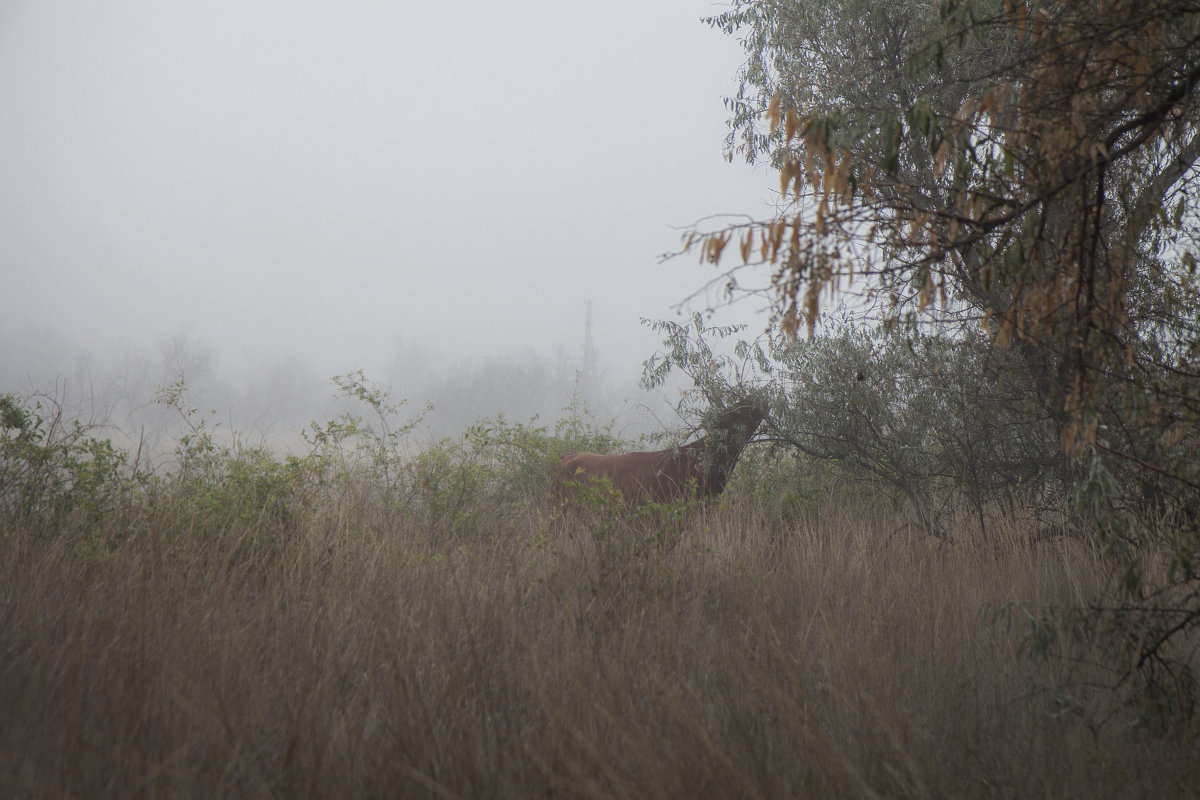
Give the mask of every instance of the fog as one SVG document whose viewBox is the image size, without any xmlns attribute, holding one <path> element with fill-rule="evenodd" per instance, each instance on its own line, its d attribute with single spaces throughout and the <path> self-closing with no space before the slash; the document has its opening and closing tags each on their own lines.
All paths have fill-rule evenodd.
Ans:
<svg viewBox="0 0 1200 800">
<path fill-rule="evenodd" d="M 657 256 L 678 246 L 681 229 L 712 213 L 763 213 L 769 177 L 721 157 L 726 115 L 721 98 L 734 92 L 740 47 L 698 21 L 722 7 L 692 0 L 620 0 L 601 4 L 538 0 L 420 4 L 379 0 L 211 0 L 207 2 L 4 0 L 0 4 L 0 342 L 0 391 L 24 392 L 66 384 L 110 409 L 135 409 L 182 369 L 191 391 L 240 426 L 290 427 L 330 396 L 329 376 L 359 369 L 417 405 L 433 402 L 432 429 L 450 429 L 479 414 L 550 415 L 584 393 L 598 412 L 630 416 L 647 409 L 653 427 L 669 397 L 646 398 L 636 388 L 641 362 L 657 348 L 658 338 L 638 321 L 705 309 L 719 298 L 703 296 L 680 308 L 680 302 L 714 275 L 691 257 L 660 263 Z M 720 312 L 719 321 L 764 326 L 762 309 L 747 304 Z"/>
</svg>

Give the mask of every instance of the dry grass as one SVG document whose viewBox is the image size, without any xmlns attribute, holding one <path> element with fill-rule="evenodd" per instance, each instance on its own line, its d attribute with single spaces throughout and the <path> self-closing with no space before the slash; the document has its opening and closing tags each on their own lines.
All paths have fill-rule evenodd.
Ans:
<svg viewBox="0 0 1200 800">
<path fill-rule="evenodd" d="M 1084 543 L 1066 538 L 1032 545 L 1024 530 L 997 529 L 985 540 L 965 536 L 953 544 L 899 533 L 882 512 L 834 510 L 787 527 L 737 503 L 691 518 L 670 547 L 648 546 L 593 520 L 548 527 L 538 512 L 487 539 L 433 541 L 399 521 L 367 524 L 352 510 L 299 521 L 282 544 L 246 546 L 253 531 L 234 528 L 208 537 L 182 536 L 168 507 L 141 521 L 138 533 L 104 556 L 66 539 L 10 536 L 0 547 L 0 795 L 15 797 L 308 797 L 379 796 L 480 797 L 1186 797 L 1200 782 L 1195 738 L 1145 741 L 1127 733 L 1118 715 L 1099 727 L 1111 696 L 1086 688 L 1092 677 L 1056 661 L 1021 660 L 1013 651 L 1025 627 L 992 622 L 992 610 L 1013 602 L 1036 608 L 1100 598 L 1109 582 L 1102 559 Z M 1067 694 L 1088 709 L 1081 715 L 1060 712 Z"/>
</svg>

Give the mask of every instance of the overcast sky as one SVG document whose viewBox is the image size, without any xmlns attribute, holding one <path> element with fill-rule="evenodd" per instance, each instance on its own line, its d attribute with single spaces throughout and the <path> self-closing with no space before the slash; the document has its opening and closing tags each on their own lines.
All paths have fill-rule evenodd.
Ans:
<svg viewBox="0 0 1200 800">
<path fill-rule="evenodd" d="M 672 317 L 673 306 L 713 274 L 690 257 L 662 266 L 655 256 L 678 245 L 679 227 L 716 212 L 765 212 L 770 177 L 721 158 L 726 115 L 720 98 L 734 92 L 739 45 L 698 21 L 723 6 L 694 0 L 507 0 L 337 0 L 0 0 L 0 334 L 7 357 L 31 350 L 40 337 L 58 337 L 94 350 L 127 347 L 183 332 L 213 346 L 226 362 L 298 354 L 324 375 L 381 363 L 398 339 L 437 348 L 449 357 L 581 347 L 585 301 L 594 301 L 594 341 L 606 366 L 635 374 L 658 340 L 637 319 Z M 728 316 L 761 327 L 766 320 L 750 302 Z"/>
</svg>

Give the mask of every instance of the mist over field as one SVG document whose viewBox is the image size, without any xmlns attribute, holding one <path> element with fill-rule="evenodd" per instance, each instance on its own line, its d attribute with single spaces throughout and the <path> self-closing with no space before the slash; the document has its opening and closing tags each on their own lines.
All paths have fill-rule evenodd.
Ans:
<svg viewBox="0 0 1200 800">
<path fill-rule="evenodd" d="M 141 402 L 180 365 L 190 386 L 220 409 L 272 424 L 276 416 L 291 423 L 324 401 L 327 378 L 361 368 L 415 403 L 434 402 L 435 429 L 462 424 L 470 414 L 543 414 L 565 404 L 583 353 L 586 308 L 591 301 L 593 345 L 608 376 L 603 401 L 626 395 L 658 341 L 638 321 L 706 308 L 717 296 L 676 308 L 704 278 L 692 261 L 658 264 L 657 256 L 678 247 L 681 228 L 708 214 L 760 210 L 765 174 L 721 160 L 726 95 L 740 59 L 739 47 L 698 22 L 712 7 L 692 0 L 579 8 L 548 2 L 401 5 L 389 2 L 215 2 L 186 7 L 135 0 L 96 2 L 7 2 L 0 14 L 0 97 L 5 144 L 0 161 L 0 390 L 20 392 L 70 378 L 71 390 L 99 394 L 101 404 Z"/>
<path fill-rule="evenodd" d="M 121 444 L 160 455 L 173 449 L 186 426 L 178 411 L 158 403 L 167 389 L 182 380 L 187 404 L 222 435 L 235 433 L 249 441 L 292 453 L 307 448 L 300 435 L 311 426 L 344 412 L 362 413 L 362 406 L 341 396 L 330 375 L 319 374 L 311 364 L 296 356 L 245 364 L 226 362 L 216 350 L 193 336 L 163 337 L 153 345 L 97 358 L 82 351 L 49 352 L 26 363 L 10 358 L 0 373 L 0 384 L 5 391 L 62 407 L 69 417 L 102 426 Z M 582 353 L 560 349 L 548 355 L 532 351 L 452 359 L 440 353 L 400 343 L 378 369 L 363 374 L 366 380 L 384 390 L 401 409 L 397 420 L 417 422 L 409 438 L 416 450 L 446 436 L 459 435 L 472 424 L 498 419 L 550 427 L 564 417 L 583 416 L 610 424 L 625 437 L 660 433 L 683 423 L 673 408 L 684 386 L 675 383 L 649 392 L 640 387 L 641 364 L 629 365 L 620 372 L 597 357 L 586 365 Z"/>
</svg>

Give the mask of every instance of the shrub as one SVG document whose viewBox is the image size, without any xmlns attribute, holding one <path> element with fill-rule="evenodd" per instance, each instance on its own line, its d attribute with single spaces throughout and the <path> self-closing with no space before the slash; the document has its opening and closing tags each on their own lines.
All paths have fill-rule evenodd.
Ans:
<svg viewBox="0 0 1200 800">
<path fill-rule="evenodd" d="M 24 399 L 4 393 L 0 398 L 0 527 L 10 531 L 51 532 L 71 519 L 85 529 L 94 526 L 125 503 L 128 493 L 146 477 L 129 463 L 128 456 L 106 439 L 95 435 L 98 426 L 86 425 L 78 420 L 67 420 L 60 402 L 45 396 Z"/>
</svg>

